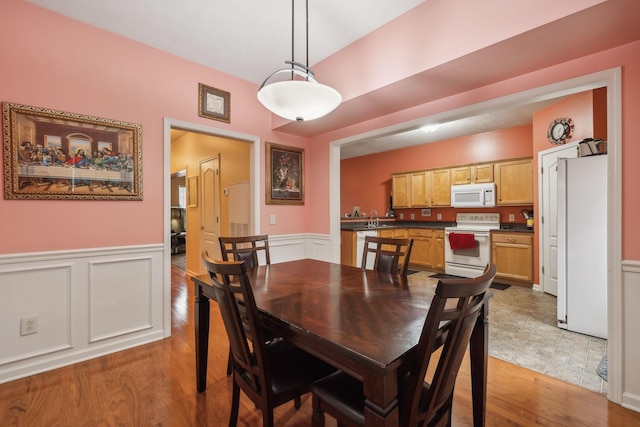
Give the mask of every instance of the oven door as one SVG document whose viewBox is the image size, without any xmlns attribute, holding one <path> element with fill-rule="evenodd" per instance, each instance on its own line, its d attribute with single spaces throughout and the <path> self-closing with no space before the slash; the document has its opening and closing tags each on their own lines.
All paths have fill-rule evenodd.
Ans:
<svg viewBox="0 0 640 427">
<path fill-rule="evenodd" d="M 484 268 L 490 261 L 490 232 L 486 231 L 472 231 L 450 230 L 445 230 L 445 262 L 465 266 Z M 476 244 L 475 248 L 463 249 L 452 249 L 449 238 L 450 232 L 463 233 L 467 232 L 474 235 L 474 239 Z"/>
</svg>

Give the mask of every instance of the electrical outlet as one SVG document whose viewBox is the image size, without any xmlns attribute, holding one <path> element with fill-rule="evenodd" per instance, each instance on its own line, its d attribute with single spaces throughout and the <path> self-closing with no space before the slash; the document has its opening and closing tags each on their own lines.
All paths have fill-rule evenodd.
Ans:
<svg viewBox="0 0 640 427">
<path fill-rule="evenodd" d="M 515 219 L 515 218 L 514 214 L 509 214 L 508 219 L 509 217 L 509 222 L 513 222 Z"/>
<path fill-rule="evenodd" d="M 413 220 L 415 219 L 415 214 L 413 213 L 410 214 L 410 219 Z"/>
<path fill-rule="evenodd" d="M 38 318 L 35 316 L 27 318 L 20 318 L 20 335 L 23 336 L 36 333 L 38 332 Z"/>
<path fill-rule="evenodd" d="M 270 217 L 270 223 L 271 225 L 275 225 L 276 223 L 276 216 L 275 214 L 271 214 Z"/>
<path fill-rule="evenodd" d="M 443 214 L 439 213 L 437 215 L 437 220 L 442 220 L 442 215 Z"/>
<path fill-rule="evenodd" d="M 404 214 L 402 213 L 399 214 L 399 219 L 404 219 Z"/>
</svg>

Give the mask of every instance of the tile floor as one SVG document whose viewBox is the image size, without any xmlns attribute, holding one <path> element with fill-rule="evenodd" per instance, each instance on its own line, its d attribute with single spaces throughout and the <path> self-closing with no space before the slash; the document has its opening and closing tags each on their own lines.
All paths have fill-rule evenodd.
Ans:
<svg viewBox="0 0 640 427">
<path fill-rule="evenodd" d="M 607 350 L 606 340 L 556 328 L 556 298 L 548 294 L 517 286 L 512 286 L 504 290 L 492 289 L 493 297 L 490 302 L 489 319 L 489 355 L 600 393 L 608 393 L 608 383 L 598 376 L 596 370 Z M 430 272 L 419 272 L 409 276 L 409 283 L 426 282 L 438 280 L 429 277 Z"/>
<path fill-rule="evenodd" d="M 598 376 L 596 370 L 607 350 L 606 340 L 556 328 L 556 298 L 547 294 L 522 287 L 512 286 L 505 290 L 493 289 L 493 297 L 490 302 L 489 321 L 489 355 L 535 371 L 545 374 L 599 393 L 608 393 L 608 383 Z M 429 277 L 433 272 L 420 271 L 409 276 L 409 283 L 436 283 L 437 279 Z M 172 255 L 172 263 L 185 270 L 184 255 Z"/>
</svg>

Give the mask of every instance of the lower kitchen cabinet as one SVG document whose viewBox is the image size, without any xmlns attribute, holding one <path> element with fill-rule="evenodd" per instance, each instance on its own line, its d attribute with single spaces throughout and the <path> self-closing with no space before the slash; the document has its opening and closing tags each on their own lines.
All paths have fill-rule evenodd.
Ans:
<svg viewBox="0 0 640 427">
<path fill-rule="evenodd" d="M 410 264 L 416 267 L 426 268 L 432 270 L 444 271 L 444 230 L 422 229 L 408 229 L 408 237 L 413 239 L 413 246 L 410 260 Z"/>
<path fill-rule="evenodd" d="M 390 229 L 378 229 L 378 237 L 389 238 L 401 238 L 405 239 L 409 237 L 408 230 L 403 228 L 394 228 Z M 400 257 L 399 264 L 402 264 L 404 261 L 404 257 Z M 385 249 L 389 249 L 393 249 L 393 247 L 389 247 Z M 410 260 L 413 256 L 413 253 L 410 256 Z M 385 248 L 384 244 L 382 247 L 384 250 Z M 412 251 L 413 252 L 413 248 Z"/>
<path fill-rule="evenodd" d="M 433 242 L 434 240 L 433 249 L 433 269 L 441 271 L 444 271 L 445 267 L 445 257 L 444 234 L 444 230 L 433 230 Z"/>
<path fill-rule="evenodd" d="M 496 279 L 503 279 L 529 283 L 533 283 L 533 235 L 526 233 L 510 233 L 492 232 L 492 248 L 491 261 L 495 263 L 497 268 Z"/>
<path fill-rule="evenodd" d="M 341 264 L 355 266 L 357 265 L 356 260 L 356 255 L 357 245 L 356 240 L 357 234 L 355 231 L 347 230 L 341 230 Z"/>
<path fill-rule="evenodd" d="M 391 229 L 379 229 L 378 231 L 378 235 L 379 237 L 390 238 L 406 238 L 409 236 L 408 231 L 407 229 L 395 228 Z"/>
<path fill-rule="evenodd" d="M 432 268 L 433 260 L 433 231 L 430 229 L 408 229 L 409 238 L 413 238 L 413 244 L 410 259 L 410 265 L 427 268 Z"/>
</svg>

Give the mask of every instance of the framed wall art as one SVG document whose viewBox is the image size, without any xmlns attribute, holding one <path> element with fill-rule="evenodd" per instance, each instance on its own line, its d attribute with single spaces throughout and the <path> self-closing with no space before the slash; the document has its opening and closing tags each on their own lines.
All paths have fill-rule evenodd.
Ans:
<svg viewBox="0 0 640 427">
<path fill-rule="evenodd" d="M 199 83 L 199 116 L 203 117 L 228 123 L 230 123 L 230 93 L 216 88 Z"/>
<path fill-rule="evenodd" d="M 302 149 L 275 144 L 266 142 L 266 204 L 299 205 L 304 205 L 304 150 Z"/>
<path fill-rule="evenodd" d="M 142 200 L 142 182 L 141 125 L 133 123 L 12 103 L 2 102 L 3 147 L 5 172 L 4 179 L 6 199 L 74 199 L 105 200 Z"/>
</svg>

